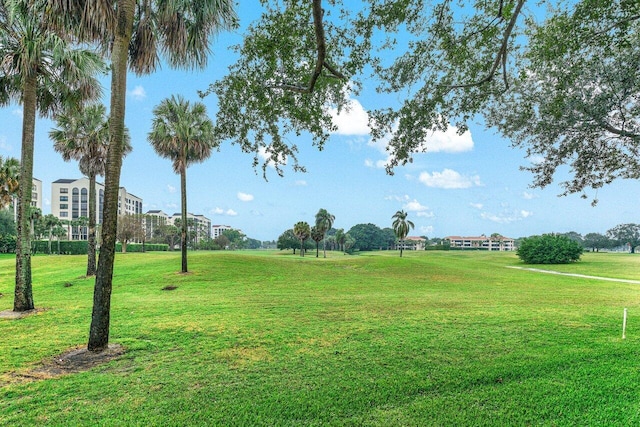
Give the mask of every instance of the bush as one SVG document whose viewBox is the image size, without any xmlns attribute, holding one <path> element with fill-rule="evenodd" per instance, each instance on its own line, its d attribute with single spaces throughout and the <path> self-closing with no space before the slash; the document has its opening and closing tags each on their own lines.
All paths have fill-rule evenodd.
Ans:
<svg viewBox="0 0 640 427">
<path fill-rule="evenodd" d="M 528 264 L 565 264 L 578 261 L 583 251 L 583 249 L 581 245 L 565 236 L 553 234 L 546 234 L 539 236 L 534 236 L 523 239 L 517 251 L 518 257 L 524 262 Z"/>
</svg>

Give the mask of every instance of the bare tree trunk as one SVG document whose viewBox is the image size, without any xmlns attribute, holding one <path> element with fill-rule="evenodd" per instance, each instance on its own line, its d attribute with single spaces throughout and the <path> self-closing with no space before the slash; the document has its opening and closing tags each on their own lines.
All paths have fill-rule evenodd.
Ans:
<svg viewBox="0 0 640 427">
<path fill-rule="evenodd" d="M 96 193 L 95 189 L 96 183 L 96 175 L 92 173 L 89 178 L 89 199 L 88 240 L 88 248 L 87 269 L 86 276 L 94 276 L 96 273 L 96 216 L 97 212 L 96 207 Z"/>
<path fill-rule="evenodd" d="M 182 269 L 182 273 L 188 273 L 187 262 L 187 207 L 186 184 L 186 166 L 181 172 L 181 215 L 182 219 L 181 236 L 181 247 Z"/>
<path fill-rule="evenodd" d="M 109 124 L 110 137 L 106 169 L 101 252 L 98 261 L 94 291 L 92 318 L 89 336 L 88 351 L 100 352 L 108 348 L 110 317 L 110 308 L 117 228 L 118 210 L 118 197 L 123 147 L 128 49 L 131 38 L 136 0 L 118 0 L 117 5 L 117 27 L 113 44 L 112 56 L 111 113 Z"/>
<path fill-rule="evenodd" d="M 35 119 L 37 106 L 36 89 L 36 77 L 27 77 L 23 90 L 23 115 L 22 141 L 19 186 L 18 216 L 17 231 L 16 254 L 16 269 L 15 284 L 14 311 L 20 312 L 34 309 L 32 290 L 31 263 L 31 229 L 29 212 L 32 198 L 34 145 L 35 131 Z"/>
</svg>

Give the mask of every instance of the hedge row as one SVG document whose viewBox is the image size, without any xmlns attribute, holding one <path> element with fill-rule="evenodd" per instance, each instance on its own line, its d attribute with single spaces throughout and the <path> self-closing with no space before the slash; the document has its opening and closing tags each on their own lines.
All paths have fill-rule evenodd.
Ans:
<svg viewBox="0 0 640 427">
<path fill-rule="evenodd" d="M 78 255 L 88 254 L 88 241 L 51 241 L 51 254 Z M 49 240 L 39 240 L 37 241 L 32 241 L 32 254 L 49 254 Z M 144 244 L 144 251 L 168 251 L 168 244 Z M 15 252 L 15 237 L 12 242 L 9 242 L 5 245 L 0 241 L 0 252 Z M 127 245 L 127 252 L 143 252 L 143 245 L 131 243 Z M 122 244 L 116 243 L 116 252 L 122 252 Z"/>
</svg>

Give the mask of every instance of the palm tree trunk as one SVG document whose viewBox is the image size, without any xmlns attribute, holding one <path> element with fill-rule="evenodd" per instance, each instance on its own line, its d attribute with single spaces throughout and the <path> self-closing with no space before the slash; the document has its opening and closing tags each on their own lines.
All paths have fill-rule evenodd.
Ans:
<svg viewBox="0 0 640 427">
<path fill-rule="evenodd" d="M 37 107 L 36 88 L 36 77 L 26 77 L 23 92 L 23 117 L 22 140 L 19 186 L 18 217 L 16 251 L 16 267 L 14 311 L 20 312 L 34 309 L 32 290 L 31 263 L 31 233 L 29 209 L 31 204 L 32 194 L 34 144 L 35 132 L 35 119 Z"/>
<path fill-rule="evenodd" d="M 94 276 L 96 273 L 96 203 L 96 192 L 95 188 L 96 184 L 96 175 L 92 172 L 89 177 L 89 213 L 88 226 L 89 230 L 88 237 L 88 250 L 87 267 L 86 276 Z"/>
<path fill-rule="evenodd" d="M 181 218 L 182 216 L 181 243 L 182 273 L 188 273 L 187 264 L 187 207 L 186 184 L 186 166 L 181 172 Z"/>
<path fill-rule="evenodd" d="M 123 147 L 128 49 L 131 38 L 136 0 L 118 0 L 117 5 L 117 27 L 113 42 L 112 57 L 111 106 L 110 110 L 111 116 L 109 123 L 110 139 L 107 157 L 103 214 L 102 241 L 95 281 L 92 317 L 88 345 L 88 351 L 101 352 L 108 347 L 110 317 L 110 308 L 118 213 L 118 196 Z"/>
</svg>

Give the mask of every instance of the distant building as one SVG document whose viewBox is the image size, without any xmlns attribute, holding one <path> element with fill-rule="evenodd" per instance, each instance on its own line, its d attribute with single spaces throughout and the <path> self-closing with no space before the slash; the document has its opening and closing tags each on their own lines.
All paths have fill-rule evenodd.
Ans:
<svg viewBox="0 0 640 427">
<path fill-rule="evenodd" d="M 191 236 L 193 236 L 194 244 L 196 244 L 203 239 L 207 239 L 211 238 L 211 221 L 203 215 L 196 215 L 189 213 L 187 213 L 188 230 Z M 175 225 L 181 221 L 181 213 L 174 213 L 170 218 L 169 216 L 167 224 Z"/>
<path fill-rule="evenodd" d="M 168 224 L 169 220 L 169 216 L 161 210 L 148 210 L 144 215 L 144 226 L 147 240 L 153 238 L 156 230 L 163 226 Z"/>
<path fill-rule="evenodd" d="M 407 236 L 402 242 L 398 242 L 397 249 L 410 250 L 424 250 L 426 245 L 426 239 L 416 236 Z"/>
<path fill-rule="evenodd" d="M 227 225 L 213 225 L 212 228 L 212 238 L 214 239 L 220 236 L 223 232 L 228 230 L 232 230 L 232 227 Z"/>
<path fill-rule="evenodd" d="M 445 237 L 445 241 L 449 243 L 452 248 L 482 249 L 492 251 L 492 250 L 503 251 L 511 251 L 515 250 L 515 239 L 502 236 L 496 236 L 494 237 L 481 235 L 483 236 L 473 237 L 451 236 Z"/>
<path fill-rule="evenodd" d="M 51 198 L 51 213 L 59 219 L 69 221 L 74 221 L 81 217 L 89 218 L 89 187 L 90 183 L 89 178 L 84 177 L 79 179 L 58 179 L 52 183 Z M 132 194 L 128 193 L 124 187 L 120 187 L 118 198 L 118 215 L 127 215 L 142 214 L 142 199 Z M 96 224 L 102 224 L 103 220 L 104 190 L 104 184 L 97 182 L 95 183 L 96 195 L 96 204 L 95 208 L 97 213 Z M 70 227 L 70 234 L 69 238 L 72 240 L 88 240 L 88 234 L 87 227 Z"/>
<path fill-rule="evenodd" d="M 31 206 L 40 209 L 42 212 L 42 201 L 43 197 L 42 186 L 42 181 L 36 178 L 32 178 Z M 12 208 L 13 206 L 14 219 L 17 223 L 17 210 L 18 200 L 17 196 L 13 197 Z"/>
</svg>

